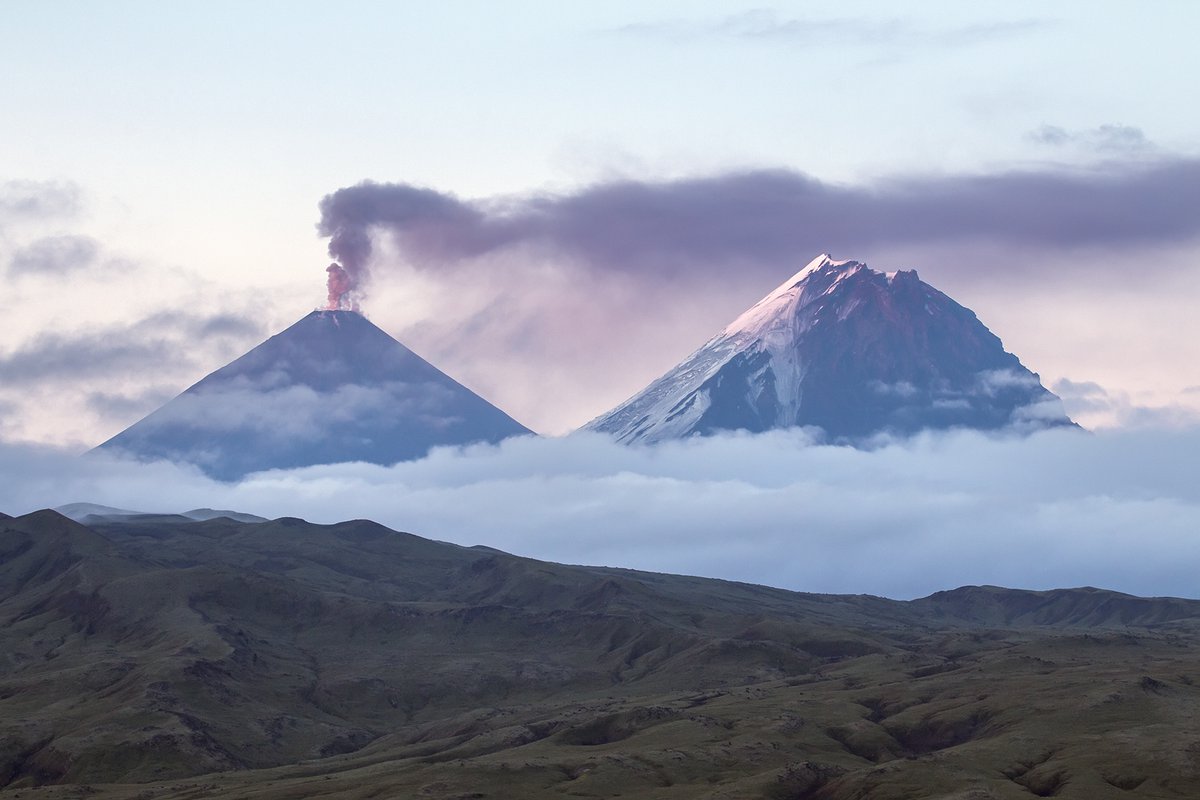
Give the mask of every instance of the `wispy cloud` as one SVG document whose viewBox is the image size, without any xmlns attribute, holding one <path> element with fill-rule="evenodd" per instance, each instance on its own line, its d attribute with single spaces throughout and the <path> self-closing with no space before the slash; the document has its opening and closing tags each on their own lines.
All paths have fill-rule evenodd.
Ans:
<svg viewBox="0 0 1200 800">
<path fill-rule="evenodd" d="M 0 228 L 4 224 L 6 217 L 41 218 L 70 217 L 78 213 L 81 205 L 81 190 L 75 183 L 56 181 L 0 181 Z"/>
<path fill-rule="evenodd" d="M 1129 429 L 1173 427 L 1185 427 L 1197 424 L 1200 414 L 1195 406 L 1187 404 L 1188 396 L 1197 393 L 1184 388 L 1174 403 L 1151 405 L 1137 402 L 1127 391 L 1108 389 L 1093 381 L 1076 381 L 1064 378 L 1055 382 L 1051 388 L 1062 399 L 1064 408 L 1071 417 L 1090 427 L 1119 427 Z"/>
<path fill-rule="evenodd" d="M 89 236 L 64 234 L 39 239 L 16 250 L 10 261 L 10 272 L 14 275 L 26 275 L 31 274 L 61 276 L 89 267 L 96 263 L 100 250 L 98 242 Z"/>
<path fill-rule="evenodd" d="M 6 389 L 46 382 L 69 383 L 100 375 L 118 375 L 126 379 L 136 375 L 160 373 L 166 369 L 194 366 L 197 357 L 214 349 L 223 352 L 261 336 L 262 328 L 259 320 L 230 313 L 207 315 L 181 311 L 163 311 L 128 324 L 86 328 L 65 332 L 44 332 L 0 355 L 0 380 Z"/>
<path fill-rule="evenodd" d="M 882 19 L 862 17 L 822 18 L 786 16 L 773 9 L 750 9 L 735 14 L 709 19 L 670 19 L 631 23 L 612 29 L 615 33 L 683 42 L 710 39 L 724 39 L 751 42 L 771 42 L 793 44 L 809 47 L 854 47 L 895 49 L 964 47 L 1030 35 L 1054 26 L 1056 21 L 1039 18 L 1001 20 L 958 26 L 931 26 L 910 18 L 900 17 Z"/>
<path fill-rule="evenodd" d="M 99 417 L 107 419 L 135 419 L 154 410 L 179 393 L 179 386 L 159 385 L 146 388 L 133 389 L 127 392 L 113 391 L 93 391 L 86 394 L 84 400 L 89 409 L 96 413 Z"/>
<path fill-rule="evenodd" d="M 1117 156 L 1142 154 L 1156 151 L 1157 147 L 1140 128 L 1122 124 L 1104 124 L 1095 128 L 1078 130 L 1069 130 L 1053 125 L 1044 125 L 1028 134 L 1027 138 L 1038 144 L 1059 148 L 1070 147 L 1093 151 L 1103 154 Z"/>
<path fill-rule="evenodd" d="M 141 417 L 215 367 L 259 341 L 266 333 L 260 318 L 227 312 L 161 311 L 125 324 L 85 325 L 75 328 L 45 331 L 0 351 L 0 405 L 8 424 L 0 424 L 0 441 L 37 439 L 67 443 L 82 450 L 95 445 Z"/>
</svg>

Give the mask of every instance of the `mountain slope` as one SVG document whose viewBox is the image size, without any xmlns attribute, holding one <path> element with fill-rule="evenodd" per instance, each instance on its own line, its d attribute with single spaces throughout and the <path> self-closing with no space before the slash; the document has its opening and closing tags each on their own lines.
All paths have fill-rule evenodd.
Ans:
<svg viewBox="0 0 1200 800">
<path fill-rule="evenodd" d="M 855 261 L 835 261 L 823 254 L 773 291 L 689 357 L 634 397 L 584 427 L 630 442 L 652 442 L 735 429 L 755 432 L 797 426 L 816 426 L 833 440 L 855 440 L 881 432 L 908 434 L 926 428 L 1070 425 L 1057 398 L 967 309 L 919 279 L 914 270 L 883 274 Z"/>
<path fill-rule="evenodd" d="M 388 464 L 423 456 L 434 446 L 498 441 L 530 431 L 413 353 L 355 311 L 315 311 L 228 365 L 218 369 L 145 418 L 103 443 L 101 449 L 124 452 L 145 459 L 164 459 L 195 464 L 216 478 L 233 479 L 254 471 L 350 461 Z"/>
<path fill-rule="evenodd" d="M 816 595 L 700 578 L 554 564 L 423 539 L 362 520 L 322 526 L 288 518 L 255 524 L 142 517 L 83 526 L 46 510 L 0 523 L 0 798 L 28 797 L 33 785 L 46 797 L 446 797 L 822 798 L 1117 797 L 1135 785 L 1138 797 L 1196 797 L 1195 742 L 1200 741 L 1200 601 L 1138 598 L 1091 589 L 1032 592 L 973 586 L 906 603 L 877 597 Z"/>
</svg>

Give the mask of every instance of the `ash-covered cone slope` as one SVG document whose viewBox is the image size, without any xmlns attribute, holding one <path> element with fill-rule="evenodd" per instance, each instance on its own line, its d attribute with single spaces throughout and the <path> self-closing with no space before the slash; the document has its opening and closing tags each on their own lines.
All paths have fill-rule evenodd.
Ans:
<svg viewBox="0 0 1200 800">
<path fill-rule="evenodd" d="M 422 457 L 434 446 L 498 441 L 531 431 L 400 344 L 360 314 L 352 311 L 315 311 L 241 357 L 202 379 L 170 402 L 100 446 L 105 450 L 126 452 L 143 459 L 164 459 L 195 464 L 214 477 L 233 480 L 254 471 L 353 461 L 386 464 Z"/>
<path fill-rule="evenodd" d="M 1071 426 L 1059 400 L 966 308 L 919 279 L 915 270 L 882 274 L 856 261 L 835 261 L 823 254 L 756 304 L 688 358 L 625 403 L 588 424 L 585 429 L 608 433 L 623 442 L 652 442 L 737 429 L 755 432 L 797 426 L 819 426 L 831 441 L 855 441 L 882 432 L 908 434 L 924 429 Z"/>
</svg>

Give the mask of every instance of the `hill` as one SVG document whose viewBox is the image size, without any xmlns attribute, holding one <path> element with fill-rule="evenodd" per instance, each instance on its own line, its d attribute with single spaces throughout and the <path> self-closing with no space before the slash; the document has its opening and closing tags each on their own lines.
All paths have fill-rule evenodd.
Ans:
<svg viewBox="0 0 1200 800">
<path fill-rule="evenodd" d="M 288 518 L 247 524 L 229 518 L 131 517 L 80 525 L 49 510 L 0 523 L 0 797 L 329 797 L 962 798 L 1192 796 L 1200 789 L 1199 601 L 1136 597 L 1089 588 L 1034 592 L 971 586 L 907 602 L 867 596 L 815 595 L 708 579 L 539 562 L 494 551 L 432 541 L 360 520 L 325 526 Z"/>
</svg>

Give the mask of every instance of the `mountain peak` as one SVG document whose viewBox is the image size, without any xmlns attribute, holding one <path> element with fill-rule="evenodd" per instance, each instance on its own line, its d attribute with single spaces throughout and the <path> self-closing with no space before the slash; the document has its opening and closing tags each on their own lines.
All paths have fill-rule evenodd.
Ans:
<svg viewBox="0 0 1200 800">
<path fill-rule="evenodd" d="M 910 433 L 926 428 L 1071 425 L 1058 400 L 970 311 L 920 279 L 915 271 L 879 272 L 856 260 L 838 261 L 823 253 L 759 301 L 684 361 L 629 400 L 585 426 L 628 442 L 661 440 L 734 429 L 756 431 L 797 426 L 818 426 L 833 440 L 855 441 L 880 432 Z"/>
<path fill-rule="evenodd" d="M 195 464 L 214 477 L 233 480 L 255 471 L 351 461 L 386 464 L 423 457 L 433 446 L 497 441 L 531 431 L 408 349 L 355 310 L 315 310 L 239 358 L 212 373 L 151 414 L 99 446 L 102 450 L 123 452 L 145 460 L 161 459 Z"/>
<path fill-rule="evenodd" d="M 739 335 L 748 336 L 762 335 L 770 329 L 775 322 L 795 315 L 796 311 L 830 290 L 841 281 L 863 271 L 879 275 L 862 263 L 851 260 L 834 261 L 829 254 L 821 254 L 736 319 L 725 328 L 722 335 L 729 336 Z"/>
<path fill-rule="evenodd" d="M 841 275 L 847 275 L 867 267 L 864 263 L 853 260 L 835 260 L 829 253 L 823 253 L 811 261 L 789 279 L 781 284 L 772 294 L 794 286 L 818 274 Z"/>
</svg>

